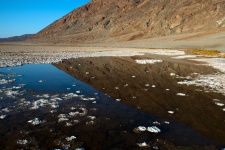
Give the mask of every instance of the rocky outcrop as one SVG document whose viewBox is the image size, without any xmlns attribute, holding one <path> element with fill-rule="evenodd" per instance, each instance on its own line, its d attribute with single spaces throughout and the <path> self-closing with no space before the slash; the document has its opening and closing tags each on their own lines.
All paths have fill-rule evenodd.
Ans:
<svg viewBox="0 0 225 150">
<path fill-rule="evenodd" d="M 58 43 L 91 43 L 98 42 L 121 41 L 126 41 L 138 39 L 149 38 L 157 36 L 164 36 L 183 33 L 204 32 L 225 27 L 225 20 L 224 16 L 225 12 L 225 0 L 193 0 L 191 1 L 185 0 L 115 0 L 92 0 L 91 2 L 73 11 L 50 25 L 31 38 L 31 40 L 43 40 Z"/>
</svg>

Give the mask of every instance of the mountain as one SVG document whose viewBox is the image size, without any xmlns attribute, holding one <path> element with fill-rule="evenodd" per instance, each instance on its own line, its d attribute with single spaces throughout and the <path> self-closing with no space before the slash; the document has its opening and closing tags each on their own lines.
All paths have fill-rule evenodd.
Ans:
<svg viewBox="0 0 225 150">
<path fill-rule="evenodd" d="M 45 28 L 30 39 L 31 41 L 35 40 L 58 43 L 87 43 L 110 42 L 132 41 L 134 40 L 147 39 L 155 37 L 161 37 L 175 35 L 194 33 L 201 32 L 201 37 L 204 32 L 204 34 L 218 32 L 221 30 L 225 32 L 225 0 L 148 0 L 94 0 L 79 8 L 74 10 Z"/>
<path fill-rule="evenodd" d="M 19 36 L 15 36 L 7 38 L 0 38 L 0 42 L 11 42 L 24 41 L 32 37 L 34 34 L 26 34 Z"/>
</svg>

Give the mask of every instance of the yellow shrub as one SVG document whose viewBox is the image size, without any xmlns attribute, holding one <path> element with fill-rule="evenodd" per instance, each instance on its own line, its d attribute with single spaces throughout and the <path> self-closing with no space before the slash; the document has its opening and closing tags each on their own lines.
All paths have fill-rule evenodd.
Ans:
<svg viewBox="0 0 225 150">
<path fill-rule="evenodd" d="M 225 54 L 221 54 L 221 52 L 217 50 L 207 50 L 193 49 L 187 49 L 189 50 L 184 50 L 185 53 L 197 55 L 202 55 L 206 57 L 221 57 L 225 58 Z"/>
</svg>

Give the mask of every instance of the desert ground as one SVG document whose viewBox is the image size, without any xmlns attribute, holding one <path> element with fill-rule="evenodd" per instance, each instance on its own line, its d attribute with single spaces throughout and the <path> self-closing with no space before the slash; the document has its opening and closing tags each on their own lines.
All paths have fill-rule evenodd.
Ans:
<svg viewBox="0 0 225 150">
<path fill-rule="evenodd" d="M 221 34 L 213 34 L 215 41 L 212 40 L 212 35 L 208 38 L 201 38 L 198 42 L 193 38 L 182 40 L 183 36 L 181 35 L 171 37 L 150 39 L 145 40 L 120 43 L 83 44 L 75 45 L 66 44 L 62 45 L 45 43 L 46 44 L 24 42 L 12 43 L 2 43 L 0 46 L 0 68 L 18 66 L 28 64 L 52 64 L 63 71 L 81 81 L 91 86 L 112 98 L 116 101 L 142 112 L 159 117 L 173 120 L 183 123 L 197 132 L 212 143 L 203 147 L 198 145 L 191 147 L 184 146 L 165 140 L 148 141 L 136 144 L 136 146 L 143 147 L 150 147 L 154 148 L 155 145 L 163 149 L 182 149 L 186 148 L 195 149 L 215 149 L 225 147 L 224 143 L 225 133 L 223 128 L 225 125 L 225 106 L 224 108 L 225 100 L 225 62 L 224 58 L 210 57 L 202 55 L 198 55 L 188 54 L 183 51 L 186 49 L 191 49 L 219 50 L 225 53 L 225 46 L 223 42 L 224 36 Z M 98 145 L 95 141 L 82 136 L 82 132 L 79 132 L 82 142 L 88 141 L 88 147 L 96 146 L 96 149 L 106 147 Z M 98 132 L 92 132 L 89 136 L 101 138 L 109 138 L 105 136 L 98 135 Z M 168 38 L 173 38 L 174 42 L 166 42 Z M 95 129 L 103 130 L 99 127 L 95 126 Z M 85 132 L 85 128 L 81 128 L 81 131 Z M 136 129 L 141 129 L 141 125 Z M 1 93 L 5 93 L 4 89 Z"/>
</svg>

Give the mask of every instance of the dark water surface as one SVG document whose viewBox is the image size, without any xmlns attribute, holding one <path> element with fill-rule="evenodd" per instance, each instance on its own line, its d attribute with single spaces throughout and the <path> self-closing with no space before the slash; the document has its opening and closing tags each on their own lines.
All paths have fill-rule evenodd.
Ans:
<svg viewBox="0 0 225 150">
<path fill-rule="evenodd" d="M 0 83 L 0 149 L 75 149 L 79 148 L 92 149 L 143 149 L 136 144 L 145 142 L 149 145 L 148 149 L 162 149 L 173 148 L 177 146 L 184 147 L 201 148 L 212 145 L 218 146 L 218 145 L 197 132 L 185 124 L 168 119 L 158 117 L 126 105 L 112 98 L 58 69 L 54 66 L 45 64 L 37 65 L 30 64 L 19 67 L 0 68 L 0 81 L 4 79 L 9 83 Z M 153 133 L 146 131 L 141 132 L 134 129 L 140 126 L 150 127 L 155 126 L 162 131 L 158 133 Z M 31 121 L 37 118 L 35 123 Z"/>
</svg>

